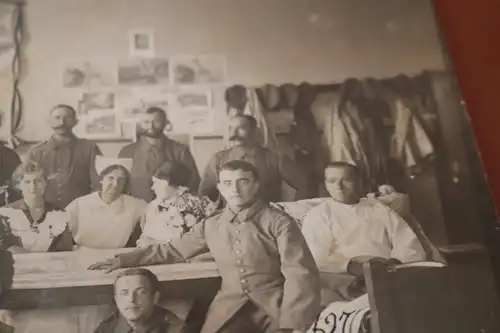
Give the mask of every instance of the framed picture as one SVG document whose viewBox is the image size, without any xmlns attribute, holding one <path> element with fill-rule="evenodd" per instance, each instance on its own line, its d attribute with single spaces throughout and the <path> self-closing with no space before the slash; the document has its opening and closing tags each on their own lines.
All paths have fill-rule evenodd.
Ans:
<svg viewBox="0 0 500 333">
<path fill-rule="evenodd" d="M 173 98 L 173 103 L 172 107 L 179 109 L 210 109 L 212 105 L 212 96 L 211 92 L 203 91 L 180 91 L 175 94 Z"/>
<path fill-rule="evenodd" d="M 118 68 L 118 81 L 119 85 L 128 86 L 140 86 L 163 85 L 169 84 L 169 60 L 162 58 L 156 58 L 152 59 L 131 59 L 120 61 Z"/>
<path fill-rule="evenodd" d="M 148 30 L 144 29 L 145 30 L 134 30 L 129 32 L 129 53 L 131 57 L 154 57 L 155 53 L 155 48 L 154 33 L 152 30 Z"/>
</svg>

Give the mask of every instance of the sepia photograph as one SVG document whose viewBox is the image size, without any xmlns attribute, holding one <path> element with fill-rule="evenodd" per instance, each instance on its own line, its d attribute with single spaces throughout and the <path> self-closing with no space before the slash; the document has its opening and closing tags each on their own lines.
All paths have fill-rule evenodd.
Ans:
<svg viewBox="0 0 500 333">
<path fill-rule="evenodd" d="M 500 228 L 467 112 L 432 0 L 313 0 L 144 0 L 140 1 L 32 0 L 0 0 L 0 53 L 12 23 L 15 31 L 9 75 L 0 75 L 0 137 L 0 192 L 0 333 L 500 333 L 500 283 L 486 223 Z"/>
<path fill-rule="evenodd" d="M 164 59 L 157 58 L 153 59 L 132 59 L 120 61 L 118 69 L 118 84 L 126 86 L 136 86 L 159 85 L 164 85 L 169 83 L 169 59 Z"/>
<path fill-rule="evenodd" d="M 151 30 L 133 30 L 129 32 L 129 55 L 132 57 L 154 57 L 155 53 L 154 36 L 154 32 Z"/>
<path fill-rule="evenodd" d="M 114 86 L 117 82 L 117 70 L 116 61 L 108 59 L 98 59 L 79 61 L 81 60 L 73 60 L 65 61 L 65 59 L 60 59 L 62 68 L 62 84 L 63 88 L 75 88 L 88 89 Z"/>
<path fill-rule="evenodd" d="M 174 101 L 172 107 L 180 109 L 210 109 L 212 105 L 211 98 L 211 91 L 186 91 L 184 90 L 179 92 L 175 96 Z"/>
<path fill-rule="evenodd" d="M 198 56 L 188 56 L 172 58 L 172 68 L 174 84 L 185 85 L 195 85 L 220 84 L 225 81 L 226 73 L 226 66 L 225 57 L 221 55 L 200 55 Z"/>
<path fill-rule="evenodd" d="M 82 109 L 81 111 L 85 114 L 92 110 L 99 110 L 114 109 L 114 94 L 109 92 L 91 92 L 87 93 L 82 93 Z"/>
</svg>

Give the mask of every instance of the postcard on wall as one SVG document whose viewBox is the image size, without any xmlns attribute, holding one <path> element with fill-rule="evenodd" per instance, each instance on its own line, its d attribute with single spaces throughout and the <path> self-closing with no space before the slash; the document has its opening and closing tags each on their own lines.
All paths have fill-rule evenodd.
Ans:
<svg viewBox="0 0 500 333">
<path fill-rule="evenodd" d="M 212 105 L 212 95 L 210 91 L 183 90 L 184 91 L 179 91 L 174 95 L 172 107 L 178 109 L 210 109 Z"/>
<path fill-rule="evenodd" d="M 223 84 L 226 78 L 226 60 L 224 55 L 195 55 L 193 56 L 181 56 L 172 58 L 172 75 L 174 84 L 183 85 L 202 85 Z"/>
<path fill-rule="evenodd" d="M 84 115 L 88 114 L 91 110 L 107 110 L 114 109 L 115 103 L 115 97 L 114 93 L 110 92 L 87 92 L 82 94 L 81 105 L 79 108 L 80 113 Z"/>
<path fill-rule="evenodd" d="M 111 87 L 117 84 L 117 62 L 113 59 L 96 59 L 92 60 L 72 60 L 61 63 L 62 77 L 62 84 L 63 88 L 97 89 L 105 87 Z"/>
<path fill-rule="evenodd" d="M 143 29 L 141 30 L 134 30 L 130 31 L 128 35 L 129 49 L 129 55 L 132 57 L 146 58 L 150 58 L 155 56 L 155 45 L 154 30 Z"/>
<path fill-rule="evenodd" d="M 157 91 L 137 90 L 137 91 L 117 93 L 115 97 L 115 109 L 119 110 L 122 118 L 135 118 L 142 115 L 146 110 L 147 108 L 155 106 L 167 110 L 172 103 L 173 96 L 169 93 Z"/>
<path fill-rule="evenodd" d="M 125 86 L 140 86 L 161 85 L 165 85 L 169 84 L 169 60 L 165 58 L 156 58 L 152 59 L 129 59 L 120 61 L 118 67 L 118 84 Z"/>
<path fill-rule="evenodd" d="M 92 139 L 115 139 L 121 137 L 121 130 L 118 113 L 114 110 L 94 110 L 86 116 L 81 118 L 75 129 L 76 133 L 83 138 Z"/>
</svg>

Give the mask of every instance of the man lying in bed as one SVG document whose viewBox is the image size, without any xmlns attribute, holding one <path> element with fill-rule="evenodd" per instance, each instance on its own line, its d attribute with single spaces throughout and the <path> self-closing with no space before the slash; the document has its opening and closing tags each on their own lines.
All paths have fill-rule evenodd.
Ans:
<svg viewBox="0 0 500 333">
<path fill-rule="evenodd" d="M 325 184 L 331 198 L 310 210 L 304 219 L 302 231 L 319 269 L 323 274 L 323 290 L 322 301 L 324 305 L 334 301 L 350 300 L 364 293 L 362 281 L 362 265 L 365 261 L 375 258 L 405 262 L 417 261 L 426 259 L 426 254 L 423 247 L 414 231 L 394 210 L 375 200 L 359 200 L 364 196 L 360 174 L 356 166 L 343 162 L 335 162 L 328 165 L 325 169 Z"/>
</svg>

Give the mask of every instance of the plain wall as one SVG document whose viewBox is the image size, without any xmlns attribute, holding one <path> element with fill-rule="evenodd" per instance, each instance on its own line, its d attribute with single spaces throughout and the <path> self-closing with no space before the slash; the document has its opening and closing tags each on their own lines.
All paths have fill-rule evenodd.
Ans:
<svg viewBox="0 0 500 333">
<path fill-rule="evenodd" d="M 60 66 L 64 61 L 78 59 L 107 58 L 123 59 L 128 57 L 128 30 L 145 28 L 154 30 L 157 57 L 189 54 L 224 54 L 227 60 L 227 83 L 213 88 L 215 99 L 215 134 L 220 134 L 224 127 L 224 107 L 221 94 L 226 86 L 236 83 L 257 86 L 267 83 L 276 83 L 308 81 L 312 83 L 337 83 L 348 77 L 391 77 L 400 73 L 415 74 L 425 69 L 442 69 L 444 65 L 430 1 L 388 0 L 181 0 L 28 0 L 25 11 L 28 41 L 24 50 L 24 73 L 21 88 L 24 99 L 23 124 L 18 136 L 29 141 L 40 141 L 48 138 L 51 133 L 46 121 L 47 112 L 54 104 L 65 103 L 75 105 L 82 91 L 63 89 Z M 203 168 L 210 155 L 223 145 L 219 138 L 194 140 L 192 146 L 199 168 Z M 10 80 L 7 74 L 0 77 L 0 109 L 8 110 Z M 101 143 L 105 154 L 116 155 L 125 142 Z"/>
</svg>

